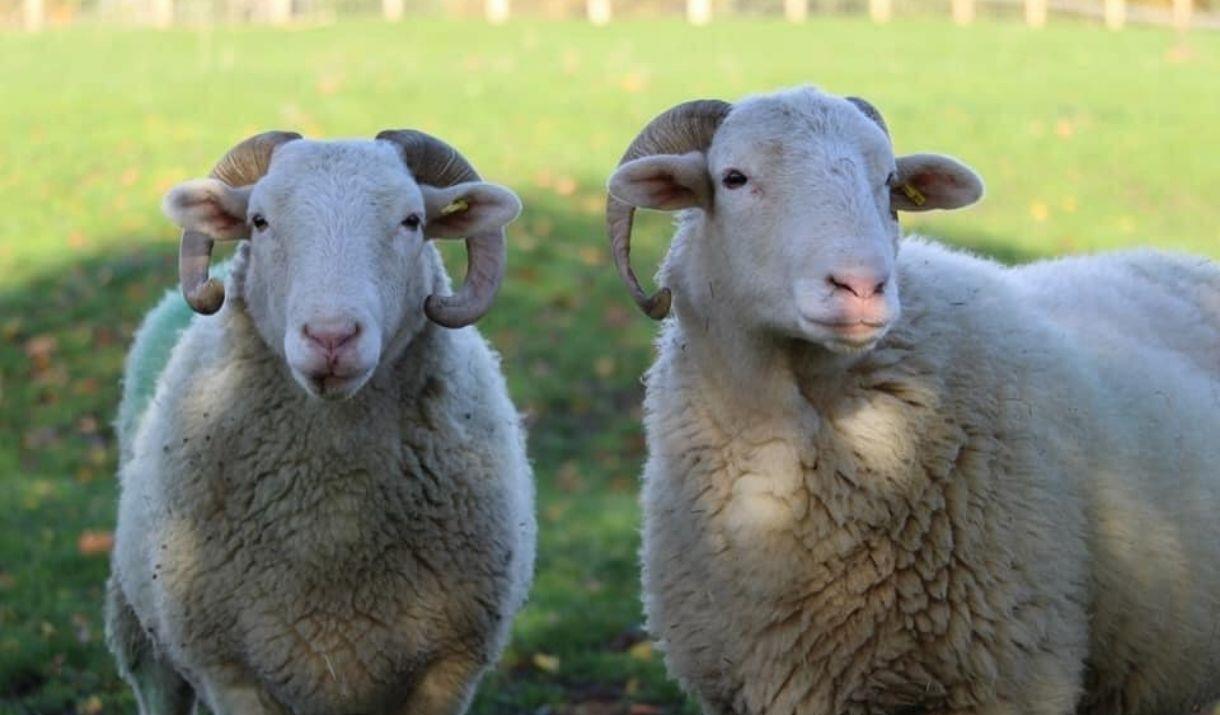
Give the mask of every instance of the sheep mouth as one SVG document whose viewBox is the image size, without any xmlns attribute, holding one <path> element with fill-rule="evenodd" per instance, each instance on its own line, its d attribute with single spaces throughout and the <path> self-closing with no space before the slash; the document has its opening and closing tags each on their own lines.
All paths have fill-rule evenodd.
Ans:
<svg viewBox="0 0 1220 715">
<path fill-rule="evenodd" d="M 293 369 L 293 374 L 299 384 L 313 397 L 329 401 L 339 401 L 348 399 L 355 395 L 363 386 L 370 376 L 372 371 L 368 370 L 353 372 L 328 371 L 315 373 L 307 373 Z"/>
<path fill-rule="evenodd" d="M 836 351 L 857 352 L 871 348 L 883 337 L 890 327 L 890 322 L 885 320 L 867 320 L 845 321 L 822 320 L 806 318 L 805 323 L 814 329 L 817 341 Z"/>
<path fill-rule="evenodd" d="M 889 324 L 885 321 L 862 321 L 836 322 L 815 320 L 814 323 L 837 334 L 846 336 L 869 335 L 886 329 Z"/>
</svg>

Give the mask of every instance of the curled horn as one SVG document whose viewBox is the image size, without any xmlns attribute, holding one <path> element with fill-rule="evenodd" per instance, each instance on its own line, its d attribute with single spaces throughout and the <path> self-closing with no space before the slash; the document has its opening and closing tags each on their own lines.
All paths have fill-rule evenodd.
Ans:
<svg viewBox="0 0 1220 715">
<path fill-rule="evenodd" d="M 641 131 L 620 159 L 619 166 L 634 159 L 659 154 L 676 154 L 706 150 L 720 125 L 733 106 L 721 100 L 695 100 L 678 105 L 656 117 Z M 621 278 L 628 288 L 640 309 L 654 319 L 662 319 L 668 314 L 672 299 L 671 290 L 662 286 L 653 296 L 648 296 L 643 290 L 630 264 L 630 240 L 635 208 L 609 195 L 606 207 L 606 220 L 614 259 Z M 878 125 L 888 137 L 888 128 L 881 114 L 871 103 L 856 97 L 847 97 L 849 101 Z"/>
<path fill-rule="evenodd" d="M 195 312 L 206 315 L 214 313 L 223 305 L 225 294 L 224 284 L 209 277 L 209 268 L 214 238 L 199 231 L 185 230 L 181 236 L 179 262 L 180 287 L 186 301 Z M 292 132 L 270 131 L 252 136 L 230 149 L 212 169 L 210 176 L 236 188 L 255 183 L 265 174 L 269 166 L 272 154 L 277 147 L 292 140 L 300 139 L 302 135 Z"/>
<path fill-rule="evenodd" d="M 877 124 L 886 135 L 889 136 L 888 128 L 884 119 L 876 107 L 869 102 L 859 97 L 850 96 L 845 99 L 854 105 L 867 117 Z"/>
<path fill-rule="evenodd" d="M 465 237 L 468 261 L 465 281 L 461 288 L 452 296 L 429 295 L 423 309 L 430 320 L 445 327 L 457 328 L 474 323 L 488 311 L 502 281 L 506 266 L 506 241 L 504 228 Z M 417 182 L 440 188 L 471 181 L 480 181 L 480 176 L 469 162 L 450 145 L 428 134 L 414 130 L 385 130 L 376 135 L 377 139 L 393 142 L 401 148 L 405 162 Z"/>
<path fill-rule="evenodd" d="M 677 105 L 653 119 L 635 138 L 620 160 L 619 165 L 638 158 L 660 154 L 681 154 L 693 151 L 704 151 L 710 146 L 713 136 L 732 107 L 729 103 L 719 100 L 694 100 Z M 627 286 L 637 304 L 643 312 L 654 319 L 660 320 L 668 314 L 672 297 L 669 288 L 661 287 L 652 297 L 645 294 L 630 264 L 630 243 L 635 207 L 612 196 L 607 196 L 606 221 L 613 255 L 620 277 Z"/>
</svg>

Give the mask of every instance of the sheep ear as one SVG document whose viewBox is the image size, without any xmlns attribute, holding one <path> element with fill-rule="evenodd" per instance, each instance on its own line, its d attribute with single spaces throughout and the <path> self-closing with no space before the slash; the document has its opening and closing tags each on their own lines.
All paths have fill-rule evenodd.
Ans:
<svg viewBox="0 0 1220 715">
<path fill-rule="evenodd" d="M 424 198 L 426 219 L 425 234 L 428 238 L 460 238 L 500 229 L 517 218 L 522 209 L 522 204 L 516 195 L 508 189 L 494 184 L 479 182 L 469 182 L 441 188 L 421 184 L 420 189 Z"/>
<path fill-rule="evenodd" d="M 208 178 L 187 181 L 171 189 L 164 198 L 162 208 L 167 217 L 185 230 L 201 232 L 217 240 L 232 240 L 249 237 L 249 228 L 246 221 L 247 209 L 252 187 L 233 188 L 216 179 Z"/>
<path fill-rule="evenodd" d="M 712 191 L 705 155 L 701 152 L 696 151 L 680 155 L 653 155 L 626 162 L 617 169 L 608 182 L 608 191 L 615 198 L 636 207 L 670 211 L 691 208 L 707 208 L 711 205 Z"/>
<path fill-rule="evenodd" d="M 951 157 L 933 154 L 914 154 L 897 158 L 897 180 L 891 192 L 891 205 L 895 210 L 910 211 L 925 211 L 933 209 L 957 209 L 974 203 L 982 197 L 984 189 L 982 180 L 971 168 Z"/>
</svg>

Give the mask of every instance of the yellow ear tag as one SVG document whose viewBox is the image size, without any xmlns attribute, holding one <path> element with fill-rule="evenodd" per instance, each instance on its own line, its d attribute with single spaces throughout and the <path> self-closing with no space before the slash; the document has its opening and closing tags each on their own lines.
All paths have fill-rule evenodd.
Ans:
<svg viewBox="0 0 1220 715">
<path fill-rule="evenodd" d="M 458 199 L 441 208 L 440 212 L 443 217 L 454 213 L 465 211 L 470 207 L 467 201 L 463 199 Z"/>
<path fill-rule="evenodd" d="M 926 202 L 926 197 L 917 189 L 908 182 L 904 182 L 900 187 L 904 194 L 917 206 L 923 206 Z"/>
</svg>

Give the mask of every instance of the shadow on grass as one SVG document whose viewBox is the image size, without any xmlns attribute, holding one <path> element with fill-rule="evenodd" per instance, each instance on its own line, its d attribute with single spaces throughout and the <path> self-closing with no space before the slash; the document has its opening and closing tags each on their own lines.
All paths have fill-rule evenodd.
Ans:
<svg viewBox="0 0 1220 715">
<path fill-rule="evenodd" d="M 479 328 L 501 352 L 513 397 L 531 424 L 530 447 L 539 486 L 540 546 L 536 585 L 501 665 L 489 675 L 476 704 L 476 713 L 573 712 L 624 713 L 631 703 L 667 713 L 690 709 L 643 638 L 636 563 L 638 548 L 637 474 L 644 457 L 639 377 L 649 363 L 655 326 L 636 312 L 612 269 L 598 211 L 573 211 L 570 200 L 548 194 L 524 197 L 530 209 L 510 233 L 511 263 L 503 293 Z M 115 501 L 115 442 L 110 424 L 117 406 L 123 357 L 140 318 L 176 281 L 175 244 L 163 241 L 112 252 L 68 257 L 59 268 L 0 291 L 0 510 L 7 515 L 0 529 L 0 707 L 28 713 L 129 712 L 134 706 L 102 643 L 100 608 Z M 949 235 L 948 242 L 1013 263 L 1040 257 L 1009 246 L 997 237 Z M 663 252 L 669 226 L 655 221 L 644 225 L 635 245 L 639 270 L 650 273 Z M 460 245 L 446 245 L 445 258 L 458 273 L 464 261 Z"/>
<path fill-rule="evenodd" d="M 53 713 L 87 711 L 97 702 L 114 711 L 131 711 L 132 705 L 103 649 L 100 607 L 107 568 L 106 550 L 115 504 L 115 448 L 110 422 L 118 397 L 118 378 L 129 337 L 144 310 L 161 295 L 167 271 L 173 270 L 173 246 L 154 246 L 122 253 L 75 257 L 53 274 L 42 275 L 0 292 L 0 511 L 6 515 L 0 527 L 0 704 L 5 712 Z"/>
</svg>

